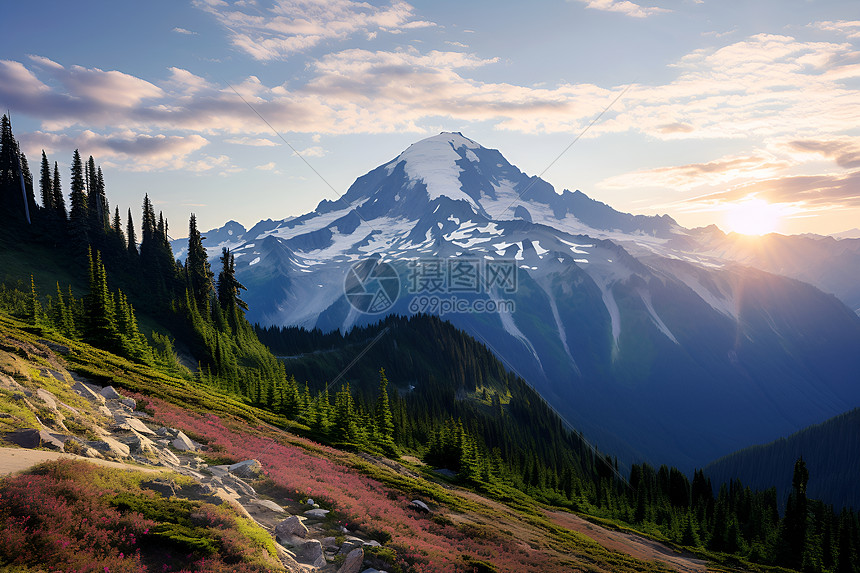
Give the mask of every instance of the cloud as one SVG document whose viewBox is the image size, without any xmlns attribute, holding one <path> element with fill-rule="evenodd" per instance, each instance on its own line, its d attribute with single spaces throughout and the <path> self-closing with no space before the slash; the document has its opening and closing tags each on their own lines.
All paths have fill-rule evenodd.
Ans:
<svg viewBox="0 0 860 573">
<path fill-rule="evenodd" d="M 179 169 L 185 167 L 185 158 L 190 154 L 206 146 L 210 142 L 200 135 L 172 136 L 135 133 L 127 130 L 109 134 L 101 134 L 88 130 L 75 134 L 37 132 L 24 134 L 20 137 L 23 147 L 31 153 L 43 149 L 50 153 L 61 150 L 80 149 L 82 153 L 103 159 L 125 162 L 125 167 L 131 170 L 147 170 L 157 168 L 168 168 Z"/>
<path fill-rule="evenodd" d="M 197 32 L 195 32 L 179 27 L 175 27 L 171 30 L 175 33 L 181 34 L 184 35 L 197 35 Z"/>
<path fill-rule="evenodd" d="M 829 32 L 834 32 L 845 35 L 848 39 L 855 39 L 860 38 L 860 20 L 856 20 L 854 21 L 821 21 L 810 24 L 810 27 Z"/>
<path fill-rule="evenodd" d="M 847 173 L 834 174 L 794 175 L 751 182 L 726 191 L 711 194 L 687 203 L 713 203 L 736 202 L 752 195 L 773 204 L 788 203 L 803 206 L 804 210 L 825 209 L 836 209 L 844 207 L 860 207 L 860 170 Z"/>
<path fill-rule="evenodd" d="M 301 150 L 297 150 L 298 155 L 305 157 L 321 157 L 325 155 L 326 151 L 320 146 L 312 146 Z"/>
<path fill-rule="evenodd" d="M 807 139 L 790 141 L 785 144 L 790 150 L 801 153 L 820 155 L 834 160 L 839 167 L 850 169 L 860 168 L 860 138 L 844 138 L 842 139 L 818 140 Z"/>
<path fill-rule="evenodd" d="M 671 10 L 655 7 L 644 7 L 627 0 L 576 0 L 585 4 L 587 8 L 603 11 L 614 12 L 637 18 L 644 18 L 656 14 L 671 12 Z"/>
<path fill-rule="evenodd" d="M 743 156 L 727 156 L 708 162 L 662 167 L 634 172 L 611 177 L 600 182 L 599 187 L 621 189 L 636 187 L 649 187 L 666 188 L 682 191 L 686 191 L 700 187 L 733 184 L 742 181 L 771 177 L 792 165 L 789 161 L 777 158 L 765 152 L 760 152 L 756 154 Z"/>
<path fill-rule="evenodd" d="M 259 170 L 268 171 L 272 171 L 276 169 L 277 165 L 275 162 L 268 162 L 268 163 L 256 166 L 255 169 Z"/>
<path fill-rule="evenodd" d="M 223 140 L 226 143 L 256 147 L 270 147 L 277 146 L 278 143 L 266 138 L 236 137 L 238 138 L 230 138 Z"/>
<path fill-rule="evenodd" d="M 432 22 L 412 19 L 414 8 L 406 2 L 395 0 L 388 6 L 378 8 L 367 3 L 350 0 L 275 0 L 264 11 L 255 5 L 246 6 L 206 0 L 197 0 L 193 3 L 199 8 L 213 15 L 228 32 L 233 45 L 253 58 L 262 61 L 284 59 L 292 54 L 310 49 L 325 41 L 345 39 L 358 32 L 372 37 L 379 31 L 393 32 L 435 26 Z"/>
</svg>

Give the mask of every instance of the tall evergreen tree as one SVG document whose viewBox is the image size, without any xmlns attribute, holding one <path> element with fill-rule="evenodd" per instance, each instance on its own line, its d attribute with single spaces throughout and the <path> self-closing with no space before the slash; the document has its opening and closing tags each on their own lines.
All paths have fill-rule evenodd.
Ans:
<svg viewBox="0 0 860 573">
<path fill-rule="evenodd" d="M 65 200 L 62 192 L 59 171 L 57 162 L 55 161 L 52 181 L 53 205 L 59 217 L 65 222 L 67 215 Z"/>
<path fill-rule="evenodd" d="M 389 401 L 388 390 L 388 381 L 384 369 L 380 368 L 379 375 L 380 377 L 377 400 L 374 414 L 375 422 L 377 443 L 387 454 L 392 455 L 395 453 L 394 432 L 394 423 Z"/>
<path fill-rule="evenodd" d="M 51 177 L 51 169 L 46 155 L 44 150 L 42 150 L 41 160 L 40 181 L 40 189 L 43 208 L 52 213 L 56 210 L 56 206 L 54 204 L 53 185 Z"/>
<path fill-rule="evenodd" d="M 114 313 L 115 305 L 107 286 L 107 274 L 98 250 L 93 257 L 92 249 L 88 249 L 89 275 L 89 292 L 85 301 L 85 311 L 84 334 L 86 341 L 93 345 L 107 350 L 116 351 L 121 349 L 118 339 Z"/>
<path fill-rule="evenodd" d="M 237 280 L 235 273 L 235 260 L 234 255 L 226 248 L 222 249 L 221 263 L 222 267 L 217 279 L 216 292 L 219 305 L 222 310 L 227 317 L 231 327 L 237 331 L 240 320 L 239 315 L 239 309 L 247 311 L 249 306 L 240 298 L 240 291 L 247 288 Z"/>
<path fill-rule="evenodd" d="M 127 239 L 127 248 L 130 255 L 134 258 L 136 258 L 138 254 L 138 249 L 132 215 L 130 207 L 128 210 L 126 231 Z"/>
<path fill-rule="evenodd" d="M 76 149 L 73 156 L 71 171 L 71 178 L 69 232 L 74 246 L 79 249 L 83 249 L 89 242 L 88 226 L 89 227 L 88 203 L 85 190 L 84 167 L 78 150 Z"/>
<path fill-rule="evenodd" d="M 201 315 L 208 316 L 210 298 L 213 290 L 212 281 L 214 274 L 210 268 L 206 251 L 203 245 L 201 235 L 197 228 L 195 215 L 191 214 L 189 224 L 188 251 L 185 264 L 185 273 L 187 284 L 197 308 Z"/>
</svg>

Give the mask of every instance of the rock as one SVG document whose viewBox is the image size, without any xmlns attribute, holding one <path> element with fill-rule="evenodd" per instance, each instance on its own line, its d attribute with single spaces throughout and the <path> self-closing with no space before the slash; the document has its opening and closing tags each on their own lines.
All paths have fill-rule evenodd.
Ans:
<svg viewBox="0 0 860 573">
<path fill-rule="evenodd" d="M 164 497 L 172 497 L 176 495 L 176 483 L 172 480 L 167 480 L 157 479 L 150 482 L 145 482 L 141 483 L 141 486 L 156 492 L 160 494 Z"/>
<path fill-rule="evenodd" d="M 37 448 L 42 446 L 61 451 L 64 449 L 64 440 L 61 440 L 44 430 L 39 430 L 32 428 L 19 430 L 5 434 L 4 438 L 10 442 L 24 448 Z"/>
<path fill-rule="evenodd" d="M 371 547 L 381 547 L 382 545 L 378 541 L 374 540 L 368 540 L 370 541 L 365 541 L 362 546 Z"/>
<path fill-rule="evenodd" d="M 330 510 L 321 509 L 313 509 L 305 511 L 304 514 L 306 516 L 313 519 L 325 519 L 326 515 L 328 514 Z"/>
<path fill-rule="evenodd" d="M 94 391 L 88 386 L 79 381 L 72 386 L 73 390 L 80 395 L 90 401 L 103 405 L 106 401 L 104 397 Z"/>
<path fill-rule="evenodd" d="M 50 392 L 44 389 L 40 388 L 36 390 L 36 395 L 47 405 L 49 409 L 56 411 L 57 409 L 57 400 L 55 396 Z"/>
<path fill-rule="evenodd" d="M 364 551 L 360 548 L 356 548 L 349 552 L 340 568 L 338 569 L 338 573 L 359 573 L 364 560 Z"/>
<path fill-rule="evenodd" d="M 155 451 L 157 449 L 153 441 L 134 430 L 132 430 L 132 437 L 126 442 L 133 451 L 140 453 L 147 453 Z"/>
<path fill-rule="evenodd" d="M 316 538 L 305 542 L 299 549 L 297 555 L 300 561 L 311 564 L 314 567 L 319 568 L 323 567 L 327 564 L 321 543 Z"/>
<path fill-rule="evenodd" d="M 43 344 L 55 352 L 64 355 L 70 354 L 70 348 L 64 345 L 43 339 L 40 339 L 36 341 Z"/>
<path fill-rule="evenodd" d="M 441 475 L 450 479 L 456 479 L 457 473 L 449 469 L 445 468 L 440 468 L 438 469 L 433 469 L 434 473 Z"/>
<path fill-rule="evenodd" d="M 251 486 L 242 480 L 231 475 L 227 474 L 221 478 L 223 483 L 231 487 L 241 495 L 256 499 L 256 493 L 252 486 Z"/>
<path fill-rule="evenodd" d="M 285 509 L 278 504 L 273 501 L 261 499 L 257 499 L 253 502 L 258 505 L 266 508 L 277 513 L 285 513 Z"/>
<path fill-rule="evenodd" d="M 259 461 L 254 459 L 250 459 L 228 466 L 227 471 L 232 474 L 240 477 L 254 479 L 261 475 L 263 468 Z"/>
<path fill-rule="evenodd" d="M 183 432 L 179 431 L 176 435 L 175 439 L 171 443 L 174 448 L 181 451 L 196 451 L 197 448 L 194 442 L 186 436 Z"/>
<path fill-rule="evenodd" d="M 132 410 L 132 411 L 136 409 L 136 402 L 137 401 L 132 398 L 121 398 L 117 401 L 121 404 Z"/>
<path fill-rule="evenodd" d="M 338 555 L 344 555 L 348 554 L 355 549 L 363 547 L 364 543 L 362 539 L 352 536 L 347 536 L 344 542 L 341 546 L 338 552 Z"/>
<path fill-rule="evenodd" d="M 181 462 L 177 456 L 167 449 L 162 449 L 158 448 L 160 449 L 156 449 L 156 453 L 159 459 L 163 465 L 172 466 L 178 466 Z"/>
<path fill-rule="evenodd" d="M 162 426 L 156 430 L 156 435 L 163 437 L 175 437 L 178 432 L 169 428 Z"/>
<path fill-rule="evenodd" d="M 325 550 L 335 550 L 339 549 L 339 545 L 338 545 L 335 537 L 328 536 L 330 537 L 324 537 L 321 541 L 322 544 Z"/>
<path fill-rule="evenodd" d="M 123 414 L 115 414 L 114 418 L 118 426 L 124 429 L 129 429 L 141 434 L 143 434 L 155 436 L 157 434 L 153 431 L 137 418 L 121 415 Z"/>
<path fill-rule="evenodd" d="M 415 499 L 411 501 L 409 507 L 414 510 L 420 513 L 430 513 L 430 509 L 423 501 Z"/>
<path fill-rule="evenodd" d="M 306 538 L 309 532 L 308 528 L 304 524 L 298 516 L 290 516 L 276 525 L 274 529 L 275 534 L 280 537 L 285 538 L 292 535 L 302 538 Z"/>
<path fill-rule="evenodd" d="M 6 374 L 0 373 L 0 388 L 13 391 L 22 392 L 24 391 L 24 387 L 19 384 L 16 380 Z"/>
<path fill-rule="evenodd" d="M 129 457 L 130 451 L 130 447 L 108 436 L 104 436 L 101 441 L 87 442 L 87 445 L 103 454 L 106 454 L 121 458 Z"/>
<path fill-rule="evenodd" d="M 312 506 L 316 505 L 313 499 L 312 498 L 308 498 L 306 502 L 306 504 Z"/>
<path fill-rule="evenodd" d="M 106 386 L 99 392 L 103 397 L 109 400 L 118 400 L 123 397 L 111 386 Z"/>
<path fill-rule="evenodd" d="M 101 405 L 98 409 L 99 412 L 106 417 L 112 417 L 112 413 L 105 405 Z"/>
</svg>

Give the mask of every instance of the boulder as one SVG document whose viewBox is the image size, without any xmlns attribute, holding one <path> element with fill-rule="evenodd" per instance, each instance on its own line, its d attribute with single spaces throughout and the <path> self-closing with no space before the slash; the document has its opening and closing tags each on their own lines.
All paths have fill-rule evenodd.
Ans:
<svg viewBox="0 0 860 573">
<path fill-rule="evenodd" d="M 261 499 L 255 499 L 254 503 L 277 513 L 285 513 L 285 509 L 278 504 L 273 501 L 269 500 Z"/>
<path fill-rule="evenodd" d="M 104 396 L 95 392 L 88 386 L 79 381 L 71 387 L 74 391 L 83 397 L 92 402 L 103 405 L 106 401 Z"/>
<path fill-rule="evenodd" d="M 46 346 L 55 352 L 61 354 L 65 355 L 70 353 L 70 348 L 64 345 L 43 339 L 39 339 L 38 342 Z"/>
<path fill-rule="evenodd" d="M 114 414 L 114 419 L 118 426 L 123 429 L 132 430 L 140 434 L 143 434 L 155 436 L 157 434 L 153 431 L 137 418 L 120 414 Z"/>
<path fill-rule="evenodd" d="M 316 508 L 314 509 L 308 510 L 304 512 L 304 515 L 310 518 L 315 519 L 325 519 L 330 510 Z"/>
<path fill-rule="evenodd" d="M 117 401 L 121 404 L 133 411 L 136 409 L 136 401 L 135 399 L 126 397 L 127 398 L 121 398 Z"/>
<path fill-rule="evenodd" d="M 176 435 L 175 439 L 172 441 L 171 445 L 178 450 L 183 451 L 196 451 L 197 447 L 194 442 L 183 433 L 184 432 L 179 431 Z"/>
<path fill-rule="evenodd" d="M 314 567 L 319 568 L 324 567 L 327 563 L 322 546 L 319 540 L 315 539 L 306 541 L 298 549 L 297 555 L 300 561 L 310 564 Z"/>
<path fill-rule="evenodd" d="M 86 442 L 88 446 L 103 454 L 106 454 L 121 458 L 129 457 L 130 451 L 130 447 L 108 436 L 104 436 L 101 441 Z"/>
<path fill-rule="evenodd" d="M 306 504 L 312 506 L 316 505 L 314 500 L 312 498 L 308 498 L 306 501 Z"/>
<path fill-rule="evenodd" d="M 383 546 L 378 541 L 374 540 L 368 540 L 363 543 L 363 546 L 367 547 L 371 547 L 375 548 Z"/>
<path fill-rule="evenodd" d="M 302 538 L 306 538 L 309 532 L 308 528 L 304 524 L 298 516 L 290 516 L 279 523 L 275 526 L 274 531 L 277 536 L 283 538 L 288 538 L 288 536 L 294 536 Z"/>
<path fill-rule="evenodd" d="M 108 400 L 118 400 L 123 397 L 111 386 L 105 386 L 100 392 L 101 395 Z"/>
<path fill-rule="evenodd" d="M 365 541 L 360 538 L 352 536 L 347 536 L 345 539 L 338 552 L 338 555 L 346 555 L 355 549 L 363 547 Z"/>
<path fill-rule="evenodd" d="M 411 501 L 409 507 L 414 510 L 420 513 L 430 513 L 430 509 L 423 501 L 415 499 Z"/>
<path fill-rule="evenodd" d="M 322 546 L 323 544 L 324 549 L 333 551 L 339 549 L 339 545 L 338 545 L 335 537 L 329 536 L 325 537 L 321 540 Z"/>
<path fill-rule="evenodd" d="M 31 428 L 19 430 L 5 434 L 4 438 L 10 442 L 24 448 L 32 448 L 45 447 L 63 452 L 64 446 L 64 441 L 44 430 L 39 430 Z"/>
<path fill-rule="evenodd" d="M 141 486 L 156 492 L 160 494 L 164 497 L 172 497 L 176 495 L 176 483 L 172 480 L 156 479 L 156 480 L 141 483 Z"/>
<path fill-rule="evenodd" d="M 263 470 L 262 466 L 258 460 L 250 459 L 228 466 L 228 472 L 239 477 L 249 479 L 254 479 L 260 476 Z"/>
<path fill-rule="evenodd" d="M 164 465 L 169 466 L 178 466 L 182 463 L 177 456 L 173 452 L 168 449 L 157 448 L 156 453 L 163 466 Z"/>
<path fill-rule="evenodd" d="M 340 568 L 338 569 L 338 573 L 359 573 L 364 560 L 364 551 L 360 548 L 356 548 L 349 552 Z"/>
<path fill-rule="evenodd" d="M 156 432 L 157 435 L 163 437 L 175 437 L 179 433 L 175 430 L 162 426 L 157 429 Z"/>
<path fill-rule="evenodd" d="M 156 449 L 154 442 L 145 436 L 132 429 L 132 435 L 126 443 L 128 444 L 132 451 L 143 454 L 155 451 Z"/>
<path fill-rule="evenodd" d="M 57 409 L 57 401 L 56 397 L 50 392 L 42 388 L 36 389 L 36 395 L 46 404 L 49 409 L 56 411 Z"/>
</svg>

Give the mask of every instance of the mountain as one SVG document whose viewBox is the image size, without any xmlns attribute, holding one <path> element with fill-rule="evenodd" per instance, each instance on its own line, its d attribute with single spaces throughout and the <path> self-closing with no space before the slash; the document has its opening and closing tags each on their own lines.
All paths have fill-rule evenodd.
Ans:
<svg viewBox="0 0 860 573">
<path fill-rule="evenodd" d="M 438 313 L 488 346 L 585 435 L 626 461 L 645 459 L 691 469 L 750 444 L 767 442 L 860 405 L 856 373 L 860 368 L 860 318 L 836 298 L 805 283 L 745 266 L 703 251 L 705 238 L 719 239 L 718 230 L 685 230 L 668 216 L 643 217 L 621 213 L 578 192 L 557 192 L 549 183 L 521 172 L 497 152 L 456 133 L 444 133 L 413 144 L 396 158 L 358 178 L 339 201 L 322 201 L 315 211 L 292 219 L 263 221 L 242 235 L 235 250 L 237 277 L 246 286 L 251 322 L 345 331 L 377 320 L 383 314 Z"/>
<path fill-rule="evenodd" d="M 725 234 L 714 227 L 692 231 L 678 242 L 688 256 L 693 256 L 704 262 L 723 264 L 729 261 L 797 279 L 814 285 L 826 292 L 834 294 L 848 306 L 860 315 L 860 238 L 846 238 L 838 239 L 830 236 L 812 235 L 787 236 L 778 234 L 771 234 L 760 237 L 751 237 L 734 233 Z"/>
<path fill-rule="evenodd" d="M 803 457 L 811 476 L 808 486 L 809 496 L 838 507 L 860 507 L 860 492 L 857 487 L 857 479 L 860 471 L 860 409 L 856 409 L 767 444 L 750 447 L 715 461 L 703 469 L 716 485 L 738 479 L 755 489 L 763 489 L 776 485 L 780 499 L 785 499 L 791 490 L 790 471 L 797 459 Z"/>
</svg>

